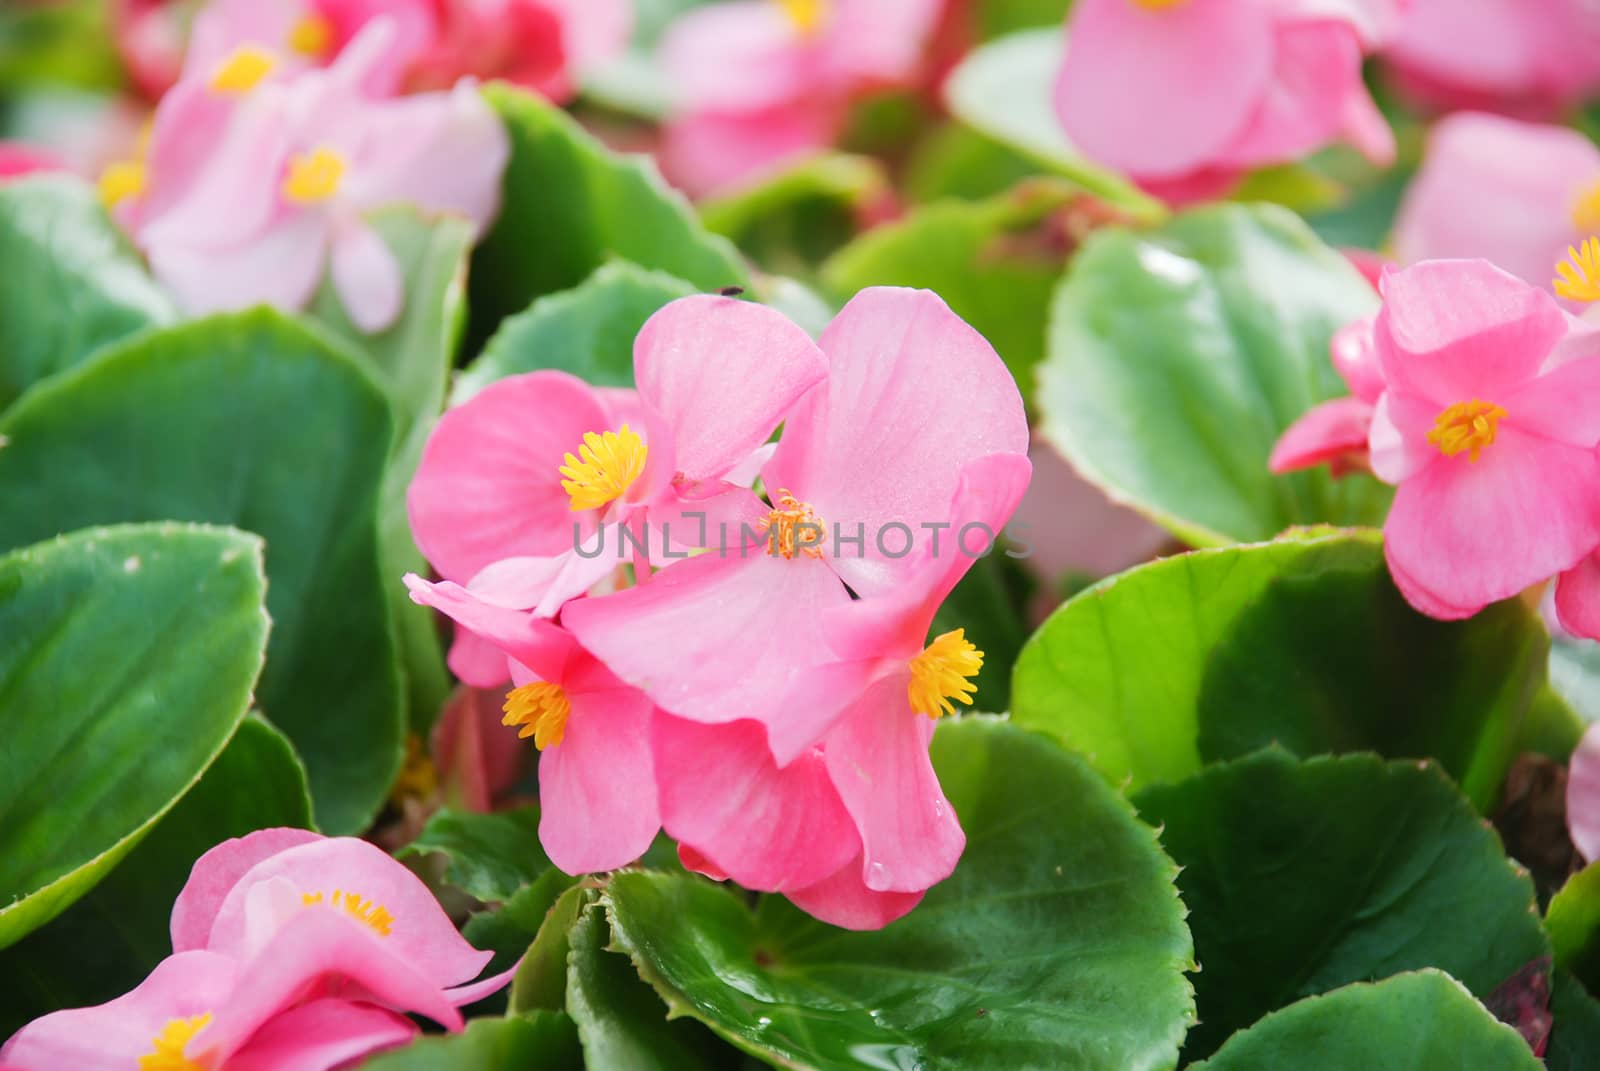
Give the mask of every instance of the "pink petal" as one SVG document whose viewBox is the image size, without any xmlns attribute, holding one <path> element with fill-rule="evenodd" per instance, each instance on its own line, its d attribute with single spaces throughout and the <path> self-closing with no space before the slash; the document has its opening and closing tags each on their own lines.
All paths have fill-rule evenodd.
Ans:
<svg viewBox="0 0 1600 1071">
<path fill-rule="evenodd" d="M 330 903 L 336 890 L 382 905 L 394 919 L 390 934 L 380 937 L 361 923 L 354 923 L 359 935 L 379 941 L 388 954 L 412 966 L 440 988 L 473 979 L 492 956 L 473 948 L 460 935 L 428 888 L 407 868 L 370 843 L 353 837 L 325 838 L 286 849 L 259 862 L 239 880 L 218 909 L 207 946 L 211 950 L 242 957 L 253 952 L 247 908 L 252 885 L 281 879 L 302 895 L 323 894 L 323 903 L 300 906 L 286 928 L 305 915 L 326 916 L 346 923 L 355 921 Z M 276 945 L 278 938 L 272 935 L 269 944 Z"/>
<path fill-rule="evenodd" d="M 539 618 L 555 618 L 566 603 L 589 592 L 628 561 L 634 543 L 623 543 L 620 526 L 607 524 L 583 540 L 581 554 L 573 548 L 550 558 L 517 557 L 495 562 L 477 574 L 469 585 L 469 590 L 480 599 L 498 606 L 529 610 Z"/>
<path fill-rule="evenodd" d="M 1269 471 L 1280 474 L 1317 466 L 1351 454 L 1360 454 L 1366 452 L 1374 406 L 1355 398 L 1341 398 L 1318 405 L 1299 418 L 1278 440 L 1269 459 Z"/>
<path fill-rule="evenodd" d="M 1384 379 L 1392 387 L 1415 393 L 1443 408 L 1472 399 L 1492 400 L 1531 379 L 1568 328 L 1566 318 L 1552 297 L 1483 261 L 1431 261 L 1386 274 L 1381 285 L 1385 303 L 1375 325 L 1375 341 Z"/>
<path fill-rule="evenodd" d="M 1247 124 L 1216 161 L 1243 168 L 1297 159 L 1338 137 L 1350 113 L 1349 102 L 1367 96 L 1361 74 L 1361 47 L 1354 29 L 1344 22 L 1323 20 L 1279 24 L 1276 34 L 1273 71 L 1266 90 Z"/>
<path fill-rule="evenodd" d="M 390 249 L 373 229 L 361 223 L 352 223 L 336 229 L 331 249 L 332 278 L 343 305 L 355 325 L 364 333 L 377 334 L 392 326 L 399 317 L 405 297 L 405 286 L 399 265 Z"/>
<path fill-rule="evenodd" d="M 1332 363 L 1356 398 L 1374 404 L 1385 388 L 1373 338 L 1375 317 L 1368 317 L 1347 325 L 1335 333 L 1330 343 L 1330 355 Z"/>
<path fill-rule="evenodd" d="M 577 652 L 573 638 L 558 627 L 526 611 L 510 609 L 489 603 L 469 590 L 449 582 L 430 583 L 408 573 L 404 579 L 413 601 L 446 614 L 459 626 L 471 632 L 500 651 L 503 659 L 513 659 L 531 668 L 541 679 L 559 683 L 564 679 L 570 662 Z"/>
<path fill-rule="evenodd" d="M 562 742 L 540 753 L 540 840 L 553 863 L 563 871 L 574 875 L 612 870 L 634 862 L 648 849 L 661 826 L 650 740 L 650 727 L 655 705 L 641 692 L 625 688 L 602 692 L 567 692 L 572 706 Z"/>
<path fill-rule="evenodd" d="M 824 748 L 829 774 L 862 837 L 865 885 L 872 890 L 887 892 L 919 892 L 946 878 L 954 870 L 966 843 L 956 814 L 940 788 L 927 750 L 934 730 L 933 719 L 913 712 L 908 700 L 909 669 L 884 676 L 862 695 L 827 736 Z"/>
<path fill-rule="evenodd" d="M 1391 563 L 1434 600 L 1455 606 L 1481 605 L 1507 598 L 1574 565 L 1600 543 L 1600 469 L 1594 451 L 1536 438 L 1502 421 L 1496 439 L 1473 463 L 1465 453 L 1439 459 L 1399 485 L 1385 528 L 1387 554 Z"/>
<path fill-rule="evenodd" d="M 571 52 L 574 65 L 581 68 L 612 58 L 625 50 L 633 26 L 634 16 L 629 0 L 544 0 L 547 6 L 560 13 L 562 21 L 562 39 Z"/>
<path fill-rule="evenodd" d="M 1434 404 L 1412 395 L 1389 391 L 1380 396 L 1372 414 L 1368 440 L 1369 461 L 1375 474 L 1384 481 L 1396 485 L 1410 478 L 1442 457 L 1438 449 L 1426 439 L 1440 411 Z"/>
<path fill-rule="evenodd" d="M 677 472 L 690 481 L 719 479 L 763 445 L 802 395 L 828 375 L 828 361 L 807 334 L 781 313 L 766 306 L 723 297 L 696 295 L 673 301 L 651 316 L 638 335 L 634 347 L 634 369 L 640 397 L 667 423 L 674 444 Z"/>
<path fill-rule="evenodd" d="M 1600 556 L 1592 552 L 1571 569 L 1561 574 L 1556 587 L 1555 605 L 1560 625 L 1571 634 L 1600 641 Z"/>
<path fill-rule="evenodd" d="M 464 687 L 446 704 L 431 734 L 431 752 L 440 771 L 444 800 L 448 805 L 479 813 L 488 813 L 507 791 L 522 777 L 530 751 L 502 725 L 502 708 L 508 680 L 493 690 Z M 505 655 L 499 655 L 501 666 L 505 666 Z"/>
<path fill-rule="evenodd" d="M 246 1046 L 228 1058 L 227 1071 L 328 1071 L 382 1050 L 401 1046 L 420 1034 L 420 1029 L 407 1017 L 371 1005 L 335 999 L 318 999 L 291 1009 L 273 1018 L 252 1036 Z"/>
<path fill-rule="evenodd" d="M 231 958 L 200 950 L 177 954 L 162 961 L 138 987 L 113 1001 L 90 1008 L 59 1011 L 32 1021 L 0 1047 L 0 1060 L 20 1071 L 123 1071 L 137 1067 L 139 1058 L 153 1051 L 153 1042 L 170 1020 L 215 1013 L 233 989 L 239 966 Z"/>
<path fill-rule="evenodd" d="M 1488 604 L 1481 602 L 1468 605 L 1456 605 L 1441 599 L 1433 593 L 1421 587 L 1401 569 L 1386 552 L 1386 558 L 1391 577 L 1396 587 L 1413 609 L 1437 620 L 1450 621 L 1463 620 L 1474 616 Z"/>
<path fill-rule="evenodd" d="M 187 312 L 195 317 L 265 305 L 286 311 L 297 311 L 307 305 L 321 279 L 329 234 L 327 222 L 319 212 L 294 212 L 257 237 L 233 248 L 222 249 L 151 245 L 146 248 L 156 278 L 172 291 Z"/>
<path fill-rule="evenodd" d="M 833 0 L 823 46 L 829 76 L 844 85 L 891 86 L 911 80 L 924 60 L 928 39 L 935 30 L 944 6 L 940 0 Z"/>
<path fill-rule="evenodd" d="M 254 832 L 242 837 L 226 840 L 207 851 L 195 863 L 187 881 L 174 903 L 170 926 L 174 951 L 179 953 L 207 948 L 217 913 L 229 893 L 244 875 L 258 863 L 290 848 L 322 840 L 321 835 L 310 831 L 290 828 L 273 828 Z"/>
<path fill-rule="evenodd" d="M 1511 419 L 1519 429 L 1573 446 L 1592 447 L 1600 442 L 1600 354 L 1590 341 L 1590 355 L 1568 360 L 1506 397 L 1502 404 Z"/>
<path fill-rule="evenodd" d="M 742 0 L 692 9 L 674 22 L 659 46 L 658 59 L 671 86 L 676 109 L 686 113 L 711 111 L 744 114 L 802 99 L 817 89 L 815 78 L 820 70 L 821 56 L 801 39 L 797 30 L 778 5 L 757 0 Z"/>
<path fill-rule="evenodd" d="M 710 727 L 664 715 L 656 720 L 653 738 L 661 796 L 662 822 L 668 834 L 688 847 L 715 872 L 750 889 L 772 892 L 817 884 L 860 853 L 860 839 L 827 774 L 821 755 L 813 750 L 780 769 L 772 759 L 762 726 L 751 720 Z"/>
<path fill-rule="evenodd" d="M 439 419 L 406 496 L 413 535 L 425 556 L 444 578 L 464 584 L 493 562 L 516 556 L 553 556 L 572 549 L 576 522 L 586 538 L 593 529 L 593 511 L 573 513 L 559 473 L 566 452 L 576 452 L 586 433 L 611 430 L 599 401 L 584 381 L 561 372 L 541 371 L 499 380 Z"/>
<path fill-rule="evenodd" d="M 1177 177 L 1215 162 L 1245 130 L 1268 87 L 1275 52 L 1272 19 L 1264 5 L 1227 0 L 1196 0 L 1158 12 L 1121 0 L 1079 0 L 1069 17 L 1067 54 L 1055 88 L 1056 109 L 1069 138 L 1091 158 L 1138 177 Z"/>
<path fill-rule="evenodd" d="M 312 12 L 311 5 L 297 0 L 262 4 L 259 0 L 212 0 L 194 15 L 184 67 L 184 78 L 207 81 L 217 68 L 238 46 L 251 45 L 279 54 L 285 53 L 293 28 L 299 20 Z"/>
<path fill-rule="evenodd" d="M 851 930 L 878 930 L 906 915 L 921 902 L 924 893 L 882 892 L 869 889 L 862 880 L 862 860 L 858 858 L 839 869 L 833 876 L 811 887 L 789 891 L 785 894 L 796 906 L 828 924 Z"/>
<path fill-rule="evenodd" d="M 667 123 L 659 153 L 661 167 L 669 180 L 696 197 L 724 196 L 755 184 L 829 148 L 844 127 L 846 112 L 843 98 L 805 97 L 797 101 L 756 111 L 696 111 Z M 697 10 L 712 11 L 714 6 Z"/>
<path fill-rule="evenodd" d="M 492 689 L 503 685 L 509 678 L 505 653 L 488 641 L 464 628 L 456 626 L 447 659 L 447 664 L 452 674 L 464 684 L 476 689 Z"/>
<path fill-rule="evenodd" d="M 1573 843 L 1583 858 L 1590 862 L 1600 859 L 1600 725 L 1590 725 L 1570 761 L 1566 801 L 1567 822 Z"/>
<path fill-rule="evenodd" d="M 836 525 L 848 536 L 864 525 L 866 556 L 840 555 L 832 560 L 842 577 L 862 597 L 890 589 L 903 578 L 915 556 L 894 560 L 883 551 L 898 549 L 898 535 L 884 530 L 890 524 L 908 525 L 921 544 L 931 537 L 920 525 L 945 519 L 964 465 L 992 454 L 1026 455 L 1030 432 L 1015 382 L 991 346 L 930 291 L 876 287 L 863 290 L 847 304 L 822 335 L 821 345 L 830 362 L 829 377 L 803 400 L 788 421 L 777 453 L 763 475 L 768 489 L 787 489 L 812 506 L 832 532 Z"/>
</svg>

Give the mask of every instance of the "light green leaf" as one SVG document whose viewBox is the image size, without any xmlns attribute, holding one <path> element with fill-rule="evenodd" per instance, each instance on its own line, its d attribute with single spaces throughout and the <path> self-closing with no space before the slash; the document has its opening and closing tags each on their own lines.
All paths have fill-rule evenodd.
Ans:
<svg viewBox="0 0 1600 1071">
<path fill-rule="evenodd" d="M 1007 1071 L 1072 1068 L 1099 1071 L 1171 1068 L 1193 1011 L 1186 971 L 1193 966 L 1191 943 L 1173 887 L 1174 868 L 1124 800 L 1081 761 L 1045 739 L 989 718 L 941 723 L 933 744 L 935 767 L 968 835 L 966 854 L 952 877 L 932 889 L 917 910 L 879 932 L 849 933 L 811 919 L 778 897 L 765 897 L 753 914 L 739 893 L 696 877 L 635 872 L 614 874 L 606 893 L 616 940 L 677 1014 L 693 1015 L 748 1052 L 785 1067 L 819 1069 L 868 1066 L 941 1070 L 989 1066 L 1003 1052 Z"/>
<path fill-rule="evenodd" d="M 1549 903 L 1545 921 L 1552 945 L 1556 968 L 1570 972 L 1587 987 L 1600 987 L 1600 864 L 1594 864 L 1571 876 Z"/>
<path fill-rule="evenodd" d="M 543 1012 L 512 1019 L 479 1019 L 469 1023 L 464 1033 L 440 1037 L 424 1037 L 404 1048 L 381 1055 L 359 1064 L 361 1071 L 561 1071 L 572 1071 L 583 1066 L 573 1022 L 561 1012 Z"/>
<path fill-rule="evenodd" d="M 1321 470 L 1274 477 L 1267 468 L 1271 448 L 1287 427 L 1316 404 L 1349 393 L 1328 357 L 1333 332 L 1376 309 L 1378 296 L 1341 254 L 1321 244 L 1297 217 L 1273 205 L 1218 205 L 1185 215 L 1150 233 L 1103 230 L 1086 242 L 1053 300 L 1047 359 L 1040 369 L 1038 402 L 1045 434 L 1088 480 L 1196 546 L 1269 539 L 1291 525 L 1377 523 L 1386 515 L 1390 492 L 1370 476 L 1335 479 Z"/>
<path fill-rule="evenodd" d="M 711 231 L 726 236 L 770 272 L 803 273 L 846 242 L 859 229 L 861 220 L 874 203 L 893 196 L 890 181 L 881 162 L 871 156 L 834 153 L 811 157 L 749 188 L 700 204 L 700 216 Z"/>
<path fill-rule="evenodd" d="M 110 871 L 199 778 L 221 751 L 247 711 L 268 635 L 260 541 L 245 533 L 185 524 L 89 529 L 0 557 L 0 776 L 0 948 L 11 944 L 63 911 Z"/>
<path fill-rule="evenodd" d="M 0 514 L 0 550 L 97 523 L 170 518 L 228 524 L 260 534 L 267 542 L 268 607 L 275 624 L 257 705 L 293 742 L 308 768 L 319 825 L 330 833 L 360 833 L 379 809 L 401 765 L 404 712 L 389 611 L 400 584 L 380 570 L 376 526 L 378 493 L 391 438 L 390 408 L 376 385 L 355 364 L 298 325 L 267 309 L 142 334 L 37 388 L 0 418 L 0 487 L 5 487 L 6 507 Z"/>
</svg>

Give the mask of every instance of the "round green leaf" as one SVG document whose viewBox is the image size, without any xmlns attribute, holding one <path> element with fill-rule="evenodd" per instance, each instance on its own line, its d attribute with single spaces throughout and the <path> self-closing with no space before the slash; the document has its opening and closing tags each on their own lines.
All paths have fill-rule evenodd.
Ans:
<svg viewBox="0 0 1600 1071">
<path fill-rule="evenodd" d="M 260 541 L 245 533 L 175 524 L 90 529 L 0 556 L 0 778 L 0 948 L 13 943 L 69 906 L 114 867 L 217 757 L 246 713 L 268 635 Z"/>
<path fill-rule="evenodd" d="M 1428 967 L 1444 969 L 1481 997 L 1531 961 L 1550 954 L 1527 873 L 1505 858 L 1499 839 L 1433 763 L 1386 763 L 1372 755 L 1301 761 L 1275 749 L 1211 768 L 1181 784 L 1148 789 L 1134 799 L 1146 821 L 1162 828 L 1162 844 L 1183 869 L 1178 878 L 1201 969 L 1195 980 L 1200 1021 L 1184 1046 L 1188 1057 L 1206 1057 L 1231 1034 L 1277 1009 L 1346 984 Z"/>
<path fill-rule="evenodd" d="M 1011 33 L 970 52 L 945 82 L 944 101 L 956 117 L 973 128 L 1052 169 L 1083 188 L 1142 219 L 1155 220 L 1166 214 L 1162 205 L 1122 177 L 1086 158 L 1067 138 L 1054 109 L 1052 89 L 1064 55 L 1065 37 L 1059 26 Z"/>
<path fill-rule="evenodd" d="M 690 1014 L 750 1053 L 792 1068 L 917 1067 L 930 1071 L 988 1066 L 1003 1052 L 1007 1071 L 1078 1069 L 1146 1071 L 1172 1067 L 1194 1007 L 1185 971 L 1192 967 L 1191 943 L 1173 887 L 1174 868 L 1123 799 L 1075 757 L 1045 739 L 991 719 L 969 719 L 941 725 L 933 745 L 936 768 L 969 836 L 966 854 L 952 878 L 934 888 L 911 915 L 876 933 L 850 933 L 814 921 L 779 897 L 766 897 L 753 915 L 742 895 L 696 877 L 633 872 L 614 874 L 606 894 L 616 939 L 677 1014 Z"/>
<path fill-rule="evenodd" d="M 1556 968 L 1571 972 L 1586 986 L 1600 989 L 1600 864 L 1594 864 L 1573 875 L 1550 901 L 1546 914 L 1546 926 L 1550 936 Z"/>
<path fill-rule="evenodd" d="M 202 777 L 103 881 L 59 917 L 0 954 L 0 976 L 6 977 L 6 999 L 0 1007 L 0 1036 L 8 1036 L 33 1018 L 64 1008 L 96 1005 L 130 991 L 172 950 L 169 925 L 171 907 L 199 856 L 220 842 L 264 828 L 310 825 L 310 801 L 303 769 L 287 740 L 260 717 L 248 717 Z"/>
<path fill-rule="evenodd" d="M 404 710 L 388 607 L 399 582 L 380 570 L 376 524 L 378 494 L 391 437 L 388 403 L 361 369 L 305 329 L 266 309 L 146 333 L 37 388 L 0 418 L 0 487 L 5 487 L 6 507 L 0 514 L 0 549 L 93 524 L 163 518 L 227 523 L 261 535 L 267 544 L 268 607 L 275 625 L 258 695 L 259 708 L 294 742 L 308 769 L 319 823 L 329 833 L 360 832 L 377 812 L 401 765 Z M 151 630 L 141 623 L 130 634 L 143 637 Z"/>
<path fill-rule="evenodd" d="M 547 1011 L 510 1019 L 479 1019 L 469 1023 L 463 1034 L 423 1038 L 402 1049 L 380 1055 L 360 1064 L 361 1071 L 522 1071 L 573 1071 L 584 1066 L 572 1020 L 560 1012 Z"/>
<path fill-rule="evenodd" d="M 92 188 L 80 181 L 50 175 L 0 185 L 0 299 L 0 411 L 32 384 L 79 362 L 100 347 L 143 328 L 176 319 L 172 302 L 146 274 L 141 262 L 104 213 Z"/>
<path fill-rule="evenodd" d="M 1323 996 L 1303 1000 L 1234 1036 L 1212 1059 L 1193 1066 L 1194 1071 L 1282 1071 L 1289 1068 L 1314 1068 L 1318 1071 L 1541 1071 L 1542 1065 L 1516 1031 L 1496 1020 L 1459 982 L 1436 970 L 1399 975 L 1375 984 L 1353 984 Z"/>
<path fill-rule="evenodd" d="M 566 371 L 596 386 L 633 388 L 633 343 L 644 323 L 666 303 L 693 293 L 693 286 L 667 274 L 649 271 L 623 261 L 604 265 L 576 287 L 540 298 L 524 311 L 505 320 L 482 354 L 457 377 L 450 403 L 460 405 L 489 384 L 507 376 L 543 369 Z"/>
<path fill-rule="evenodd" d="M 1298 754 L 1371 750 L 1392 757 L 1435 757 L 1484 811 L 1493 807 L 1542 684 L 1547 639 L 1537 616 L 1516 600 L 1496 605 L 1466 622 L 1437 622 L 1411 610 L 1390 581 L 1376 532 L 1303 533 L 1271 543 L 1194 552 L 1140 566 L 1084 591 L 1055 612 L 1022 649 L 1013 680 L 1013 717 L 1085 753 L 1109 780 L 1136 788 L 1186 778 L 1210 761 L 1234 758 L 1275 742 Z"/>
<path fill-rule="evenodd" d="M 474 257 L 470 276 L 471 330 L 478 341 L 488 338 L 502 319 L 521 311 L 537 296 L 574 287 L 607 260 L 622 259 L 675 275 L 705 290 L 748 284 L 748 273 L 731 243 L 704 230 L 684 196 L 666 186 L 648 157 L 618 155 L 605 148 L 562 111 L 531 94 L 498 83 L 485 89 L 485 96 L 505 124 L 511 141 L 511 158 L 504 177 L 501 214 Z"/>
<path fill-rule="evenodd" d="M 1196 546 L 1271 538 L 1292 524 L 1375 524 L 1386 514 L 1389 490 L 1365 475 L 1335 480 L 1322 470 L 1275 477 L 1266 468 L 1273 445 L 1290 424 L 1319 402 L 1349 393 L 1327 356 L 1332 333 L 1375 309 L 1378 295 L 1341 254 L 1323 245 L 1296 216 L 1275 206 L 1220 205 L 1187 214 L 1154 231 L 1102 230 L 1084 245 L 1053 301 L 1047 359 L 1040 368 L 1038 402 L 1046 435 L 1087 479 Z"/>
</svg>

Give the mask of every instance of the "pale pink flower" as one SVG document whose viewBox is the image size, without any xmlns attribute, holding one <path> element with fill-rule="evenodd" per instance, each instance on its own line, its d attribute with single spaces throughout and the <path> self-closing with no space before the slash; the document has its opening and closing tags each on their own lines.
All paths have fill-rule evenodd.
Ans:
<svg viewBox="0 0 1600 1071">
<path fill-rule="evenodd" d="M 22 142 L 0 140 L 0 182 L 40 172 L 68 171 L 68 165 L 48 149 Z"/>
<path fill-rule="evenodd" d="M 1385 388 L 1373 341 L 1375 316 L 1354 322 L 1334 334 L 1329 347 L 1333 365 L 1352 392 L 1351 396 L 1334 399 L 1313 407 L 1285 431 L 1276 444 L 1269 459 L 1269 470 L 1279 474 L 1328 464 L 1336 477 L 1350 471 L 1367 469 L 1368 440 L 1376 403 Z"/>
<path fill-rule="evenodd" d="M 1570 759 L 1566 797 L 1566 816 L 1571 840 L 1585 862 L 1600 862 L 1600 725 L 1590 725 Z"/>
</svg>

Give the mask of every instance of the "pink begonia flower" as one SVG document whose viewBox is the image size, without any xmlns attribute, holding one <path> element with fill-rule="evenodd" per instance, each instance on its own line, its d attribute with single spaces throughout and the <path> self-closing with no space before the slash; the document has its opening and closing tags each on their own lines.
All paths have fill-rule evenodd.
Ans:
<svg viewBox="0 0 1600 1071">
<path fill-rule="evenodd" d="M 190 145 L 183 132 L 187 82 L 173 91 L 175 132 L 168 146 L 158 112 L 147 171 L 150 187 L 136 218 L 135 239 L 146 252 L 155 273 L 195 315 L 265 304 L 295 310 L 307 304 L 330 266 L 333 283 L 355 325 L 372 334 L 395 323 L 404 300 L 404 283 L 398 261 L 364 216 L 369 210 L 399 202 L 462 216 L 483 228 L 497 210 L 500 175 L 510 151 L 499 120 L 468 83 L 451 92 L 377 101 L 362 89 L 375 65 L 382 63 L 393 25 L 374 21 L 327 71 L 310 71 L 287 83 L 252 83 L 211 144 Z M 174 196 L 162 196 L 162 177 L 183 171 L 166 160 L 169 151 L 173 158 L 205 163 Z"/>
<path fill-rule="evenodd" d="M 463 686 L 447 701 L 431 733 L 430 747 L 439 778 L 441 800 L 445 805 L 478 813 L 488 813 L 496 809 L 523 774 L 528 753 L 513 734 L 502 731 L 503 690 Z M 495 652 L 499 659 L 496 675 L 509 679 L 506 659 L 484 641 L 483 646 Z"/>
<path fill-rule="evenodd" d="M 635 339 L 634 358 L 638 392 L 600 392 L 566 373 L 544 371 L 506 378 L 445 414 L 431 436 L 407 496 L 415 542 L 439 574 L 497 605 L 553 617 L 565 602 L 586 592 L 619 566 L 620 529 L 640 534 L 648 553 L 634 563 L 648 573 L 649 555 L 666 556 L 662 537 L 670 535 L 678 557 L 702 543 L 701 522 L 682 514 L 705 513 L 705 527 L 713 532 L 721 518 L 758 518 L 762 509 L 747 489 L 771 433 L 801 396 L 826 375 L 827 360 L 805 332 L 773 309 L 729 298 L 694 295 L 672 302 L 653 315 Z M 495 684 L 497 667 L 473 643 L 459 640 L 450 664 L 465 682 L 486 687 Z"/>
<path fill-rule="evenodd" d="M 0 182 L 40 172 L 68 171 L 68 165 L 48 149 L 21 142 L 0 140 Z"/>
<path fill-rule="evenodd" d="M 664 829 L 678 840 L 685 865 L 716 878 L 731 878 L 748 888 L 782 893 L 824 922 L 856 929 L 879 928 L 913 908 L 924 891 L 953 872 L 966 842 L 957 816 L 943 793 L 927 753 L 937 718 L 970 701 L 983 656 L 959 629 L 925 642 L 940 604 L 974 561 L 947 544 L 943 555 L 926 546 L 918 569 L 892 594 L 845 603 L 825 612 L 822 624 L 833 658 L 859 666 L 864 683 L 822 740 L 780 767 L 756 719 L 714 726 L 663 715 L 655 724 L 654 741 Z M 968 524 L 1000 530 L 1027 489 L 1032 467 L 1025 457 L 1002 452 L 966 465 L 955 501 L 939 515 L 956 535 Z"/>
<path fill-rule="evenodd" d="M 1472 0 L 1410 0 L 1395 34 L 1383 51 L 1401 89 L 1415 98 L 1445 110 L 1469 108 L 1498 111 L 1530 117 L 1550 117 L 1568 105 L 1577 103 L 1600 86 L 1600 10 L 1586 0 Z"/>
<path fill-rule="evenodd" d="M 1369 440 L 1371 467 L 1378 477 L 1398 487 L 1385 528 L 1386 554 L 1394 580 L 1414 606 L 1432 616 L 1448 619 L 1470 616 L 1481 608 L 1585 563 L 1600 541 L 1600 332 L 1563 312 L 1553 297 L 1482 261 L 1432 261 L 1390 273 L 1383 280 L 1384 305 L 1375 323 L 1374 344 L 1385 388 L 1377 400 Z"/>
<path fill-rule="evenodd" d="M 923 61 L 923 47 L 937 25 L 942 5 L 940 0 L 740 0 L 694 9 L 673 24 L 661 44 L 660 60 L 672 89 L 673 117 L 666 128 L 661 160 L 668 177 L 696 195 L 721 194 L 756 181 L 826 147 L 842 132 L 850 102 L 865 91 L 910 84 Z"/>
<path fill-rule="evenodd" d="M 412 574 L 404 578 L 415 602 L 439 610 L 504 653 L 515 687 L 506 699 L 504 725 L 520 727 L 519 736 L 532 739 L 539 752 L 540 840 L 554 865 L 571 875 L 611 870 L 635 861 L 647 850 L 661 826 L 649 736 L 656 706 L 642 693 L 625 685 L 560 627 L 526 612 L 492 606 L 451 581 L 431 584 Z"/>
<path fill-rule="evenodd" d="M 1088 157 L 1121 171 L 1156 194 L 1178 202 L 1219 195 L 1251 168 L 1295 161 L 1336 140 L 1347 140 L 1376 162 L 1388 165 L 1396 154 L 1393 136 L 1362 81 L 1362 56 L 1392 30 L 1395 4 L 1378 0 L 1079 0 L 1069 17 L 1067 51 L 1055 88 L 1056 109 L 1068 136 Z"/>
<path fill-rule="evenodd" d="M 859 691 L 858 667 L 842 665 L 829 651 L 826 617 L 856 594 L 867 601 L 899 589 L 912 579 L 944 520 L 966 467 L 996 453 L 1026 457 L 1028 426 L 1015 382 L 990 345 L 931 292 L 884 287 L 862 290 L 833 320 L 819 342 L 829 361 L 827 377 L 790 414 L 776 452 L 761 473 L 773 503 L 753 528 L 729 528 L 715 550 L 678 563 L 639 587 L 569 605 L 561 621 L 621 678 L 643 689 L 668 713 L 713 725 L 752 717 L 765 725 L 774 757 L 785 766 L 823 736 Z M 956 554 L 953 532 L 944 534 L 944 554 Z"/>
<path fill-rule="evenodd" d="M 412 88 L 435 88 L 452 84 L 462 76 L 504 80 L 525 87 L 561 104 L 575 95 L 582 71 L 624 51 L 632 26 L 632 9 L 627 0 L 438 0 L 440 29 L 430 46 L 413 62 L 408 82 Z"/>
<path fill-rule="evenodd" d="M 1394 234 L 1395 253 L 1404 264 L 1433 259 L 1483 258 L 1534 286 L 1552 287 L 1552 266 L 1563 259 L 1569 248 L 1600 232 L 1600 150 L 1584 135 L 1565 127 L 1539 125 L 1478 113 L 1463 113 L 1444 118 L 1432 129 L 1423 165 L 1408 189 L 1398 214 Z"/>
<path fill-rule="evenodd" d="M 1600 861 L 1600 724 L 1588 727 L 1570 760 L 1566 797 L 1566 818 L 1572 842 L 1586 863 Z"/>
<path fill-rule="evenodd" d="M 454 1031 L 463 1026 L 459 1009 L 507 985 L 512 972 L 472 982 L 491 957 L 463 940 L 425 885 L 410 871 L 368 842 L 284 828 L 264 830 L 220 844 L 199 858 L 174 905 L 171 926 L 174 952 L 133 992 L 101 1006 L 55 1013 L 30 1023 L 0 1049 L 0 1058 L 30 1071 L 122 1069 L 138 1065 L 218 1071 L 324 1071 L 413 1038 L 418 1029 L 404 1014 L 416 1012 Z"/>
<path fill-rule="evenodd" d="M 1335 332 L 1330 344 L 1331 361 L 1353 394 L 1319 404 L 1299 418 L 1278 440 L 1269 459 L 1269 470 L 1278 474 L 1328 464 L 1335 476 L 1369 468 L 1367 460 L 1369 434 L 1377 401 L 1385 388 L 1373 341 L 1375 317 L 1366 317 Z"/>
</svg>

